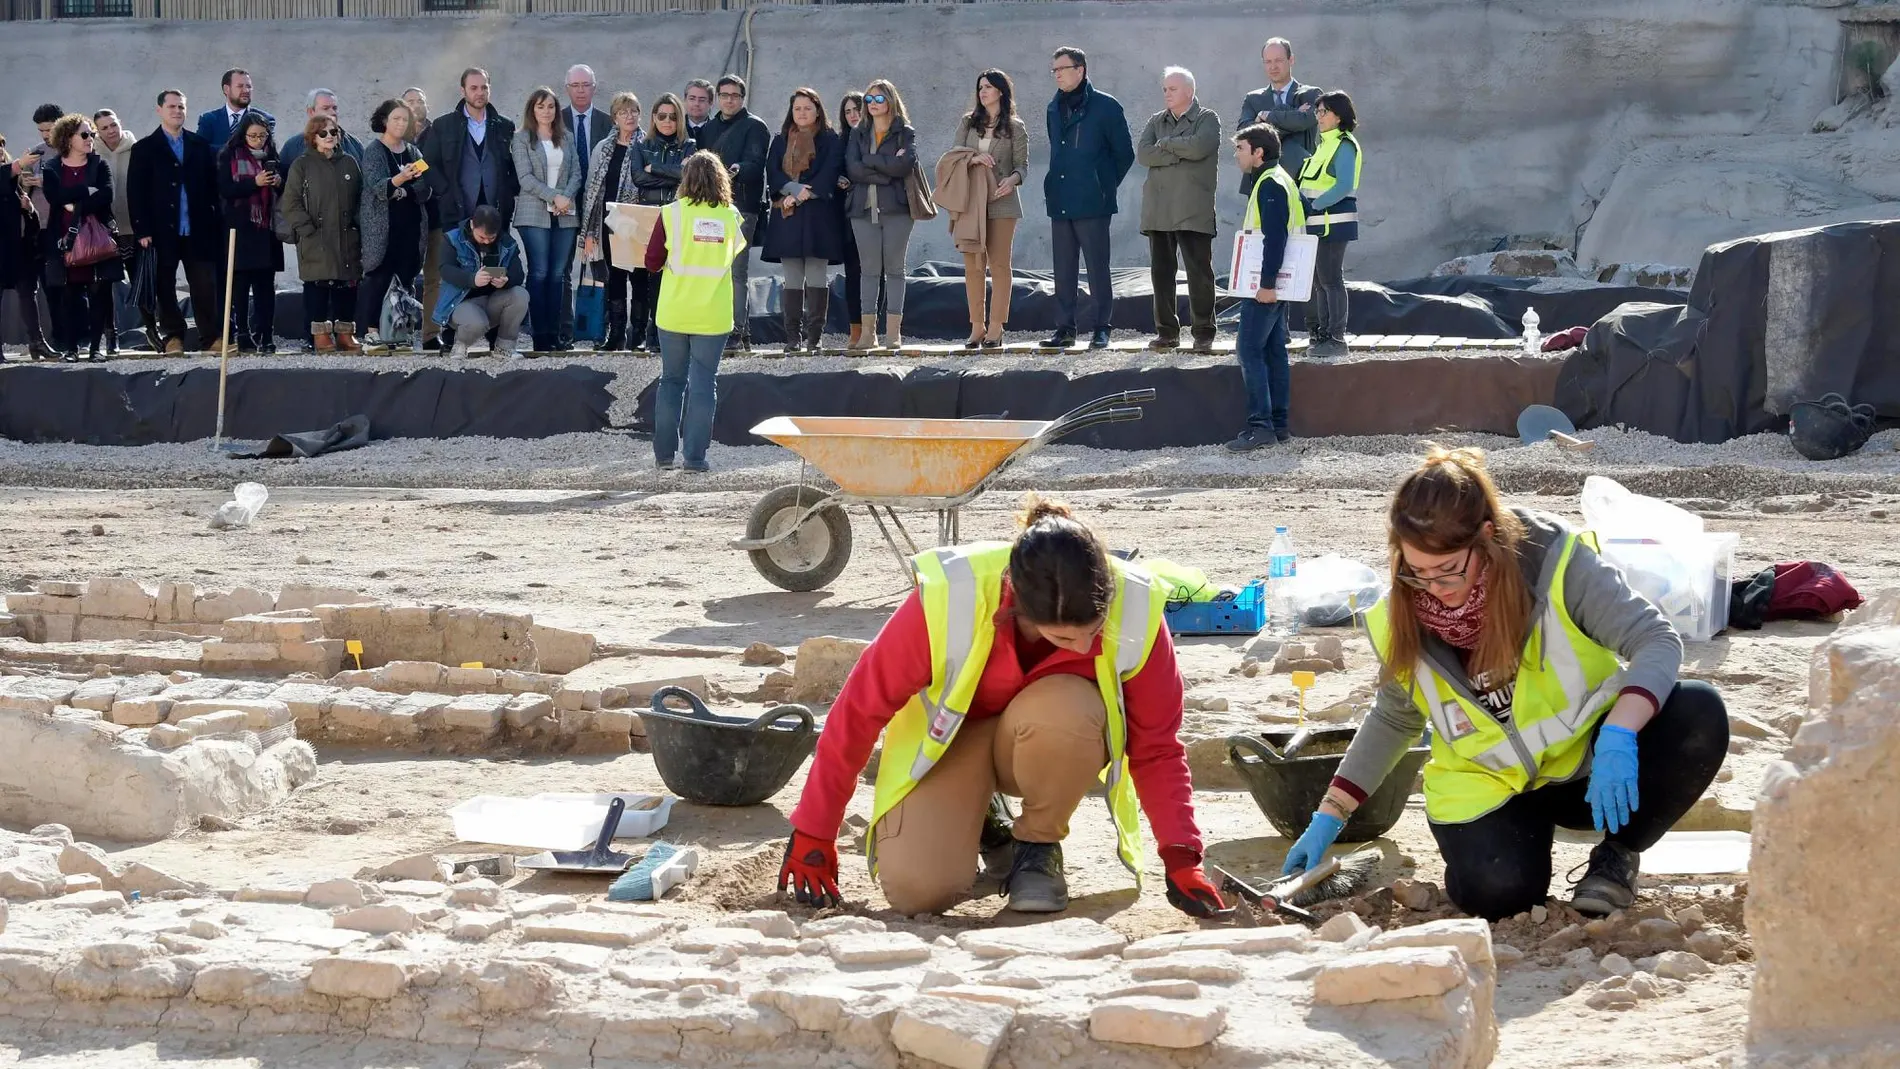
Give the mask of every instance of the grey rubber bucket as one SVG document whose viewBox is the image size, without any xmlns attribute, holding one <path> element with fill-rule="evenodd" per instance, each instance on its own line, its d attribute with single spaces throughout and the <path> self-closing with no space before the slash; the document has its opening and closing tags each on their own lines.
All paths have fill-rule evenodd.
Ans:
<svg viewBox="0 0 1900 1069">
<path fill-rule="evenodd" d="M 1346 747 L 1358 730 L 1352 725 L 1278 729 L 1256 734 L 1228 736 L 1229 760 L 1248 786 L 1255 802 L 1279 835 L 1295 840 L 1304 830 L 1337 772 Z M 1430 751 L 1423 742 L 1406 752 L 1384 782 L 1354 812 L 1336 841 L 1349 843 L 1367 841 L 1385 834 L 1398 822 Z"/>
<path fill-rule="evenodd" d="M 697 696 L 682 688 L 669 686 L 654 693 L 651 710 L 640 712 L 657 770 L 669 790 L 687 801 L 701 805 L 746 806 L 761 803 L 782 789 L 812 753 L 818 736 L 811 711 L 801 704 L 780 705 L 752 720 L 713 714 Z M 689 713 L 676 712 L 665 705 L 670 697 L 687 701 Z"/>
</svg>

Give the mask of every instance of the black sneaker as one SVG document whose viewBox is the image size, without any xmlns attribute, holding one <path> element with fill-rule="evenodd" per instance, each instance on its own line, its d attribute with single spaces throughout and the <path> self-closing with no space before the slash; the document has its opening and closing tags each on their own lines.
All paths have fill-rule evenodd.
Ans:
<svg viewBox="0 0 1900 1069">
<path fill-rule="evenodd" d="M 1007 909 L 1017 912 L 1050 913 L 1066 910 L 1069 901 L 1060 843 L 1034 843 L 1015 840 L 1013 862 L 1005 881 L 1008 898 Z"/>
<path fill-rule="evenodd" d="M 1615 911 L 1629 908 L 1635 899 L 1640 854 L 1618 843 L 1607 839 L 1592 849 L 1583 878 L 1574 881 L 1570 906 L 1582 915 L 1605 916 Z"/>
<path fill-rule="evenodd" d="M 442 351 L 443 346 L 440 337 L 426 338 L 422 345 L 423 351 L 436 352 Z"/>
<path fill-rule="evenodd" d="M 1015 841 L 1012 834 L 1014 818 L 1009 811 L 1007 802 L 1001 794 L 993 794 L 985 818 L 980 837 L 980 856 L 983 876 L 1003 882 L 1013 866 L 1015 854 Z"/>
<path fill-rule="evenodd" d="M 1088 348 L 1094 350 L 1105 349 L 1109 348 L 1111 333 L 1109 328 L 1103 327 L 1095 330 L 1091 338 Z"/>
<path fill-rule="evenodd" d="M 1292 437 L 1289 431 L 1284 428 L 1276 428 L 1274 432 L 1275 437 L 1278 443 L 1284 444 L 1290 442 Z"/>
<path fill-rule="evenodd" d="M 1269 428 L 1249 427 L 1234 439 L 1225 444 L 1225 448 L 1231 452 L 1250 452 L 1273 445 L 1277 441 L 1275 433 Z"/>
<path fill-rule="evenodd" d="M 1072 327 L 1058 330 L 1040 343 L 1042 348 L 1068 348 L 1074 345 L 1077 339 L 1077 333 Z"/>
</svg>

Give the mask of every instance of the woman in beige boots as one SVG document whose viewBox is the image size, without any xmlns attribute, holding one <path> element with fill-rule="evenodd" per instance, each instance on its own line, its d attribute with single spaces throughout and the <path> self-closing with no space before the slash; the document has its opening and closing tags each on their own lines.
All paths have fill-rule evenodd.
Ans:
<svg viewBox="0 0 1900 1069">
<path fill-rule="evenodd" d="M 866 117 L 847 139 L 846 172 L 851 183 L 849 213 L 862 267 L 863 334 L 854 349 L 878 348 L 875 313 L 878 282 L 882 281 L 886 297 L 886 347 L 900 348 L 905 286 L 905 260 L 913 222 L 905 183 L 916 162 L 916 139 L 900 96 L 892 83 L 882 79 L 871 82 L 865 94 Z"/>
<path fill-rule="evenodd" d="M 296 245 L 299 274 L 303 283 L 304 306 L 317 353 L 361 351 L 353 335 L 357 285 L 363 277 L 359 217 L 362 180 L 358 163 L 341 149 L 342 130 L 332 118 L 319 111 L 305 126 L 305 142 L 311 148 L 293 161 L 287 176 L 279 212 Z"/>
<path fill-rule="evenodd" d="M 989 69 L 979 75 L 973 109 L 959 124 L 955 145 L 972 150 L 996 177 L 997 185 L 988 207 L 985 252 L 963 254 L 971 333 L 963 348 L 1000 348 L 1011 301 L 1011 245 L 1023 210 L 1018 190 L 1026 178 L 1028 162 L 1028 136 L 1025 124 L 1016 115 L 1012 80 L 1000 69 Z M 985 315 L 985 272 L 986 264 L 991 288 L 987 319 Z"/>
</svg>

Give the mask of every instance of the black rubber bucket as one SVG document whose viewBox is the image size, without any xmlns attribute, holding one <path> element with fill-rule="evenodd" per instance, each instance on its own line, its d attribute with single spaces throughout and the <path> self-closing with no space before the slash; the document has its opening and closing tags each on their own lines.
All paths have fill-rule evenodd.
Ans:
<svg viewBox="0 0 1900 1069">
<path fill-rule="evenodd" d="M 1358 729 L 1348 725 L 1274 730 L 1255 735 L 1228 736 L 1230 762 L 1247 783 L 1254 800 L 1275 830 L 1287 839 L 1296 839 L 1305 829 L 1337 771 L 1346 748 Z M 1347 843 L 1368 841 L 1384 834 L 1398 822 L 1430 750 L 1423 743 L 1407 751 L 1385 782 L 1360 805 L 1345 825 L 1337 841 Z"/>
<path fill-rule="evenodd" d="M 712 713 L 693 693 L 678 687 L 664 687 L 653 695 L 651 711 L 640 712 L 656 766 L 668 789 L 691 803 L 722 806 L 747 806 L 761 803 L 780 791 L 813 752 L 817 736 L 811 711 L 803 705 L 782 704 L 751 721 Z M 691 713 L 675 712 L 664 704 L 670 698 L 686 700 Z"/>
</svg>

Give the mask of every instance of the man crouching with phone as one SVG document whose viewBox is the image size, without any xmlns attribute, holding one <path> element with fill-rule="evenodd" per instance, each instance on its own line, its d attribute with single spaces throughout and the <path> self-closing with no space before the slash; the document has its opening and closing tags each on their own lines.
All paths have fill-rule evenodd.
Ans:
<svg viewBox="0 0 1900 1069">
<path fill-rule="evenodd" d="M 467 222 L 442 234 L 440 251 L 442 289 L 433 317 L 438 324 L 453 328 L 455 338 L 450 359 L 465 360 L 473 340 L 494 330 L 493 353 L 503 360 L 518 360 L 517 341 L 529 307 L 522 256 L 518 244 L 506 232 L 494 207 L 485 205 L 476 208 Z"/>
</svg>

